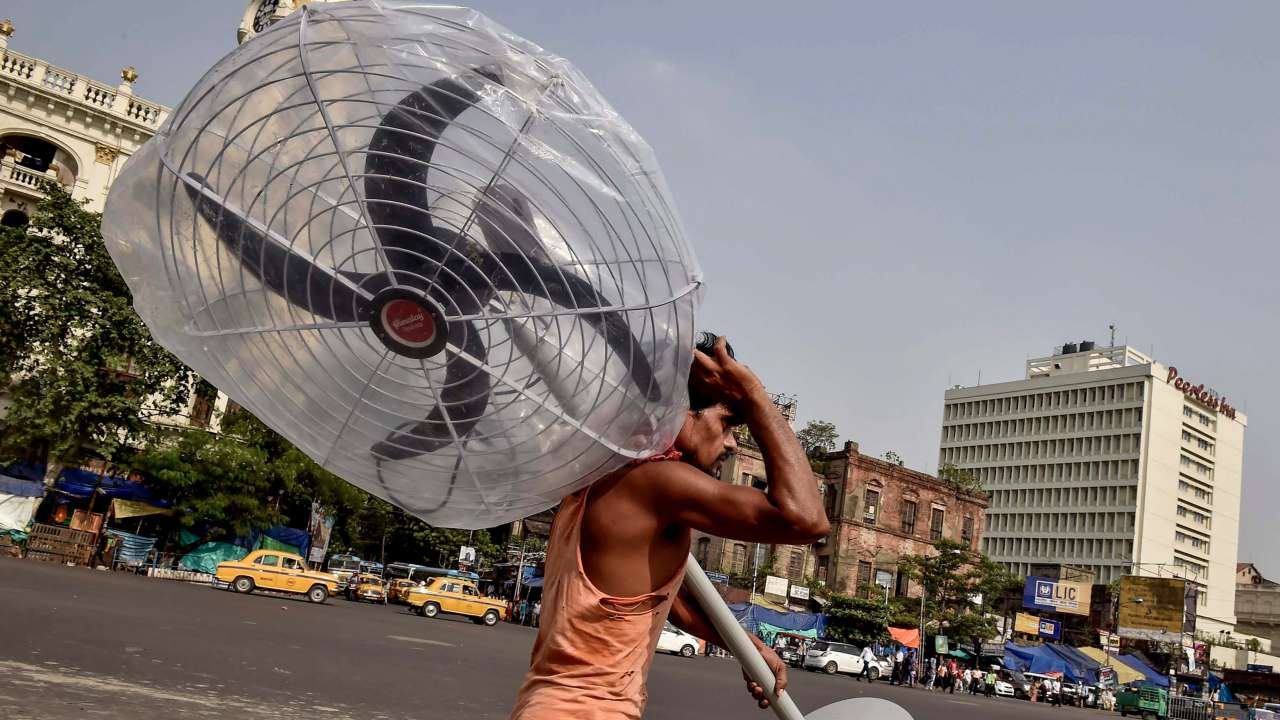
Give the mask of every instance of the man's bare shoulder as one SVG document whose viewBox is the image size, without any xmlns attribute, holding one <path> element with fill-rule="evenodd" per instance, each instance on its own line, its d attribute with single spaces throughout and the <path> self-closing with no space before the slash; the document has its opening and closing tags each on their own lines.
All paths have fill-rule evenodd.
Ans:
<svg viewBox="0 0 1280 720">
<path fill-rule="evenodd" d="M 689 491 L 692 486 L 717 483 L 716 479 L 689 464 L 676 460 L 664 460 L 644 463 L 634 466 L 624 468 L 617 480 L 619 488 L 625 487 L 628 494 L 663 499 L 679 496 Z"/>
</svg>

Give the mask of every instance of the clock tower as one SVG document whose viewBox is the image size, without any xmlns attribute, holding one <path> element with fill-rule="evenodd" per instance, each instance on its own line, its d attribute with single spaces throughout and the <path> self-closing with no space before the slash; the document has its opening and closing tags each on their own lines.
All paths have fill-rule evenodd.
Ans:
<svg viewBox="0 0 1280 720">
<path fill-rule="evenodd" d="M 242 19 L 237 31 L 237 43 L 242 43 L 267 29 L 273 24 L 306 4 L 324 2 L 336 2 L 341 0 L 250 0 L 243 14 Z"/>
</svg>

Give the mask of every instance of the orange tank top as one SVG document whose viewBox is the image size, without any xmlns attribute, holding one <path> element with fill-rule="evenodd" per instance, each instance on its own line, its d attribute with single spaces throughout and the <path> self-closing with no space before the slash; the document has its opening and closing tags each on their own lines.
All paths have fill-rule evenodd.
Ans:
<svg viewBox="0 0 1280 720">
<path fill-rule="evenodd" d="M 672 578 L 649 594 L 626 598 L 607 595 L 596 588 L 586 575 L 580 555 L 580 534 L 590 487 L 565 498 L 552 524 L 546 562 L 540 628 L 532 652 L 531 666 L 518 694 L 511 720 L 640 720 L 647 698 L 645 684 L 658 639 L 684 575 L 683 565 Z"/>
</svg>

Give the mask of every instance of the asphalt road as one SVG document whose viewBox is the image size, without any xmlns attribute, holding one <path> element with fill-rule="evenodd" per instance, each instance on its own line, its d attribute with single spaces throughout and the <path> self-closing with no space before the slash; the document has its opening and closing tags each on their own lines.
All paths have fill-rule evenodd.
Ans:
<svg viewBox="0 0 1280 720">
<path fill-rule="evenodd" d="M 320 606 L 278 595 L 241 595 L 192 584 L 8 558 L 0 559 L 0 719 L 39 720 L 234 717 L 250 720 L 313 718 L 505 720 L 527 663 L 534 630 L 505 624 L 488 629 L 461 618 L 423 619 L 397 606 L 358 605 L 338 598 Z M 899 703 L 918 720 L 1103 717 L 1102 711 L 1050 707 L 1013 700 L 940 694 L 794 670 L 790 692 L 804 712 L 841 699 L 874 695 Z M 709 720 L 774 717 L 756 709 L 747 696 L 736 663 L 730 659 L 684 658 L 660 655 L 651 669 L 647 718 Z"/>
</svg>

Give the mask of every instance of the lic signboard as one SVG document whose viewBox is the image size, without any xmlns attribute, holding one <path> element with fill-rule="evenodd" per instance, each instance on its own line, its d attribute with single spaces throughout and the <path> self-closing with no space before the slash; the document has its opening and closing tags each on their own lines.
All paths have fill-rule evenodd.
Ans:
<svg viewBox="0 0 1280 720">
<path fill-rule="evenodd" d="M 1034 576 L 1028 578 L 1024 590 L 1023 603 L 1025 607 L 1042 611 L 1085 615 L 1089 615 L 1091 585 L 1083 583 L 1069 582 Z"/>
</svg>

